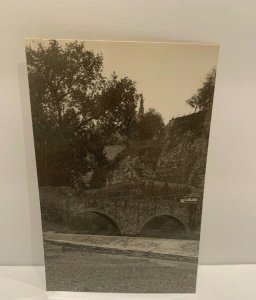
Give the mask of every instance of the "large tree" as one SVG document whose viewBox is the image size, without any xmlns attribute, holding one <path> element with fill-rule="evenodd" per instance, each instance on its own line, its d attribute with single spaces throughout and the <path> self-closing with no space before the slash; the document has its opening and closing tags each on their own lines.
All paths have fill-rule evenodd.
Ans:
<svg viewBox="0 0 256 300">
<path fill-rule="evenodd" d="M 95 100 L 101 83 L 103 83 L 102 72 L 102 65 L 103 59 L 101 55 L 95 54 L 91 51 L 87 51 L 83 43 L 73 42 L 67 43 L 65 47 L 61 47 L 56 40 L 51 40 L 46 48 L 40 43 L 37 48 L 27 47 L 27 60 L 32 106 L 32 113 L 41 113 L 42 108 L 45 114 L 53 121 L 60 131 L 62 130 L 64 125 L 70 123 L 79 121 L 80 126 L 87 124 L 94 118 L 95 110 Z M 40 110 L 38 112 L 38 106 L 40 106 Z"/>
<path fill-rule="evenodd" d="M 128 139 L 131 135 L 134 130 L 135 123 L 136 119 L 136 109 L 138 100 L 142 98 L 142 95 L 137 93 L 136 86 L 135 82 L 126 77 L 119 79 L 114 72 L 102 91 L 100 106 L 101 112 L 101 116 L 98 123 L 107 134 L 112 132 L 113 130 L 118 133 L 125 138 Z"/>
<path fill-rule="evenodd" d="M 145 140 L 158 139 L 160 136 L 164 127 L 164 122 L 162 117 L 160 113 L 151 108 L 144 114 L 138 119 L 136 126 L 136 131 L 138 135 L 138 136 L 141 140 Z"/>
<path fill-rule="evenodd" d="M 77 177 L 104 161 L 103 144 L 106 137 L 102 135 L 107 132 L 108 137 L 115 132 L 119 132 L 123 134 L 129 134 L 139 96 L 136 90 L 135 83 L 127 78 L 118 79 L 116 75 L 107 80 L 102 74 L 103 68 L 103 58 L 101 54 L 96 54 L 92 51 L 87 50 L 84 42 L 69 42 L 61 46 L 58 41 L 52 40 L 47 44 L 40 43 L 35 46 L 31 46 L 26 48 L 32 113 L 38 174 L 40 184 L 68 185 Z M 112 122 L 114 126 L 108 126 Z"/>
<path fill-rule="evenodd" d="M 205 80 L 202 85 L 193 96 L 186 101 L 195 111 L 199 110 L 200 111 L 204 110 L 208 110 L 212 108 L 214 92 L 216 73 L 216 69 L 214 68 L 207 74 Z"/>
</svg>

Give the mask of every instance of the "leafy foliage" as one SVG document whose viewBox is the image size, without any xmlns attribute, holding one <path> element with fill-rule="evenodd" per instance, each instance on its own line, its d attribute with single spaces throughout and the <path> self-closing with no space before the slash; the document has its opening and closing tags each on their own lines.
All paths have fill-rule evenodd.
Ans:
<svg viewBox="0 0 256 300">
<path fill-rule="evenodd" d="M 199 110 L 200 111 L 204 110 L 208 110 L 212 108 L 214 92 L 216 74 L 216 70 L 214 67 L 206 76 L 206 78 L 203 84 L 191 98 L 186 101 L 191 107 L 195 109 L 195 111 Z"/>
<path fill-rule="evenodd" d="M 106 84 L 102 91 L 100 108 L 102 113 L 102 117 L 100 118 L 98 123 L 105 133 L 108 134 L 114 131 L 125 137 L 129 138 L 134 129 L 136 118 L 136 109 L 138 101 L 143 95 L 137 94 L 135 82 L 126 77 L 119 79 L 115 73 L 113 73 L 110 80 Z"/>
<path fill-rule="evenodd" d="M 156 109 L 149 109 L 145 114 L 141 116 L 137 123 L 136 130 L 138 134 L 139 139 L 145 140 L 146 139 L 150 140 L 154 138 L 157 139 L 161 135 L 164 124 L 162 117 L 159 113 L 154 110 Z"/>
<path fill-rule="evenodd" d="M 115 73 L 109 80 L 102 75 L 103 67 L 103 58 L 101 54 L 96 54 L 92 51 L 86 50 L 84 42 L 70 42 L 62 46 L 55 40 L 51 40 L 47 46 L 40 44 L 35 47 L 26 47 L 28 69 L 34 134 L 39 184 L 44 185 L 48 184 L 57 185 L 70 185 L 89 170 L 103 164 L 104 158 L 104 142 L 114 134 L 119 133 L 128 136 L 131 132 L 136 110 L 137 102 L 141 96 L 137 93 L 135 83 L 126 77 L 119 79 Z"/>
</svg>

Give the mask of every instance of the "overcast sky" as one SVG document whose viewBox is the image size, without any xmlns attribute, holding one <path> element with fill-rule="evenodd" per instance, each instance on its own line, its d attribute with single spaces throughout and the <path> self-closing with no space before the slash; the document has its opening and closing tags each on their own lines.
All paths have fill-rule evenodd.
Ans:
<svg viewBox="0 0 256 300">
<path fill-rule="evenodd" d="M 217 63 L 218 45 L 202 44 L 159 43 L 118 42 L 92 41 L 86 41 L 85 43 L 87 50 L 92 50 L 97 53 L 103 53 L 104 75 L 108 77 L 114 71 L 121 77 L 126 76 L 137 82 L 137 90 L 144 95 L 145 103 L 145 109 L 154 108 L 161 113 L 166 123 L 173 117 L 189 113 L 192 109 L 184 102 L 192 96 L 201 85 L 206 75 Z M 63 44 L 68 41 L 60 40 Z"/>
</svg>

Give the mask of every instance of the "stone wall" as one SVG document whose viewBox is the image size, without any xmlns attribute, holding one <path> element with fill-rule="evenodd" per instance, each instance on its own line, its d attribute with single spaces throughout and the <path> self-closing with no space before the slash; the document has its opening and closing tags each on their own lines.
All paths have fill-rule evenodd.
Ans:
<svg viewBox="0 0 256 300">
<path fill-rule="evenodd" d="M 46 202 L 49 208 L 51 204 L 57 207 L 60 214 L 65 213 L 67 220 L 72 217 L 80 216 L 88 212 L 94 212 L 105 215 L 115 222 L 122 234 L 127 235 L 135 235 L 139 234 L 146 223 L 157 216 L 166 215 L 177 219 L 183 224 L 186 231 L 189 235 L 194 230 L 195 222 L 194 218 L 196 206 L 189 204 L 183 204 L 175 197 L 157 197 L 139 198 L 135 196 L 109 197 L 99 197 L 99 194 L 81 193 L 64 189 L 51 187 L 45 187 L 40 189 L 40 198 L 42 207 Z"/>
</svg>

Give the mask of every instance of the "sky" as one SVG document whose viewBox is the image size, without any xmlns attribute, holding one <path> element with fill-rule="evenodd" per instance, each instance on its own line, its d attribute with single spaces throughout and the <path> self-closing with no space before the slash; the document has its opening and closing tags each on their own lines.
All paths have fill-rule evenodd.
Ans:
<svg viewBox="0 0 256 300">
<path fill-rule="evenodd" d="M 115 71 L 119 77 L 126 77 L 136 81 L 137 91 L 143 94 L 145 111 L 150 108 L 154 108 L 162 115 L 166 124 L 173 117 L 181 116 L 190 113 L 192 109 L 186 104 L 186 100 L 192 96 L 202 84 L 207 73 L 214 67 L 216 67 L 219 47 L 214 44 L 167 43 L 129 42 L 86 41 L 85 46 L 88 50 L 92 50 L 96 53 L 102 53 L 104 69 L 103 73 L 107 78 Z M 65 44 L 68 40 L 59 40 L 61 44 Z M 27 45 L 32 42 L 27 41 Z"/>
</svg>

